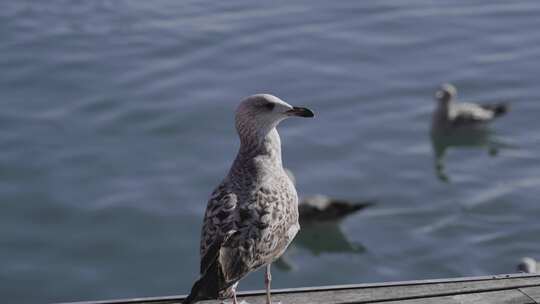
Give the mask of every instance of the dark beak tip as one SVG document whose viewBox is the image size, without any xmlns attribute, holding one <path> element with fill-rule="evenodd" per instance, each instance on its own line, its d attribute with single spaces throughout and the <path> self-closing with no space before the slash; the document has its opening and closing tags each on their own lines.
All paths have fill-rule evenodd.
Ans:
<svg viewBox="0 0 540 304">
<path fill-rule="evenodd" d="M 293 109 L 291 111 L 292 114 L 296 116 L 302 117 L 311 118 L 315 116 L 313 111 L 307 108 L 301 107 L 293 107 Z"/>
</svg>

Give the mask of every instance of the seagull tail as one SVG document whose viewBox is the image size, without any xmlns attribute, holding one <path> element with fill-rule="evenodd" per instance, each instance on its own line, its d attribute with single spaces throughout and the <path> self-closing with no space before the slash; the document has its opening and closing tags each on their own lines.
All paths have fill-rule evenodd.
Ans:
<svg viewBox="0 0 540 304">
<path fill-rule="evenodd" d="M 191 304 L 202 300 L 217 299 L 222 291 L 227 289 L 231 284 L 225 284 L 223 274 L 219 260 L 220 251 L 222 244 L 226 242 L 235 231 L 231 231 L 226 235 L 217 239 L 208 250 L 208 253 L 202 258 L 202 264 L 206 266 L 202 275 L 194 284 L 189 295 L 181 304 Z"/>
<path fill-rule="evenodd" d="M 190 293 L 186 299 L 181 303 L 183 304 L 191 304 L 203 299 L 205 299 L 200 297 L 201 286 L 201 280 L 197 280 L 199 281 L 196 281 L 192 288 Z"/>
<path fill-rule="evenodd" d="M 497 117 L 501 116 L 505 114 L 509 111 L 509 107 L 508 104 L 504 103 L 497 103 L 499 104 L 485 105 L 481 106 L 485 109 L 493 111 L 495 117 Z"/>
<path fill-rule="evenodd" d="M 189 295 L 181 304 L 190 304 L 194 303 L 198 301 L 222 298 L 223 297 L 229 297 L 233 294 L 231 294 L 230 286 L 234 284 L 230 283 L 224 283 L 224 279 L 223 274 L 216 258 L 201 277 L 194 284 Z"/>
<path fill-rule="evenodd" d="M 212 285 L 212 281 L 216 282 L 215 278 L 210 278 L 209 275 L 203 275 L 199 280 L 195 282 L 188 297 L 181 304 L 191 304 L 203 300 L 215 299 L 218 297 L 218 293 L 214 282 Z"/>
<path fill-rule="evenodd" d="M 507 113 L 509 109 L 509 107 L 508 105 L 504 103 L 500 103 L 500 104 L 495 105 L 494 112 L 496 117 L 501 116 Z"/>
</svg>

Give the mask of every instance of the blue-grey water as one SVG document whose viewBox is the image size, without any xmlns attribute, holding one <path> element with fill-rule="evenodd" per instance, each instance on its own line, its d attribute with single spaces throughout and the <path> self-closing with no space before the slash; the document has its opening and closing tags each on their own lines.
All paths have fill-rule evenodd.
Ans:
<svg viewBox="0 0 540 304">
<path fill-rule="evenodd" d="M 0 297 L 2 303 L 33 303 L 184 294 L 197 277 L 200 225 L 208 196 L 227 171 L 239 145 L 233 125 L 233 111 L 242 96 L 268 91 L 293 104 L 311 107 L 317 114 L 316 119 L 287 121 L 280 126 L 285 164 L 296 174 L 300 196 L 319 193 L 354 200 L 375 200 L 377 205 L 337 223 L 304 228 L 273 273 L 275 288 L 511 273 L 522 256 L 540 257 L 540 3 L 536 0 L 515 1 L 425 0 L 397 1 L 159 1 L 0 1 Z M 508 100 L 512 111 L 491 126 L 490 143 L 447 147 L 442 172 L 437 172 L 429 134 L 434 91 L 441 82 L 454 82 L 464 100 Z M 240 290 L 263 289 L 263 273 L 254 273 L 240 283 Z"/>
</svg>

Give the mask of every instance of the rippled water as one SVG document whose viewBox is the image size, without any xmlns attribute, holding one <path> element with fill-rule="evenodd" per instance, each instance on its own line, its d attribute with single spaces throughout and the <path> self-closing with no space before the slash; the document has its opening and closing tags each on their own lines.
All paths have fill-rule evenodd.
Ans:
<svg viewBox="0 0 540 304">
<path fill-rule="evenodd" d="M 2 1 L 0 7 L 0 298 L 7 303 L 37 303 L 186 293 L 197 275 L 199 230 L 208 194 L 226 173 L 238 146 L 233 124 L 233 111 L 241 97 L 258 92 L 270 92 L 294 104 L 310 106 L 317 112 L 317 119 L 289 121 L 281 125 L 285 164 L 296 173 L 300 195 L 320 193 L 343 198 L 376 200 L 378 205 L 338 223 L 304 227 L 282 263 L 273 268 L 275 288 L 508 273 L 522 256 L 540 257 L 540 169 L 540 129 L 538 91 L 540 75 L 540 1 L 518 1 L 307 1 L 268 3 L 237 0 L 223 2 L 181 1 Z M 497 142 L 496 151 L 484 144 L 447 147 L 443 172 L 437 172 L 428 131 L 435 87 L 447 80 L 457 85 L 464 100 L 509 100 L 513 111 L 491 127 L 490 142 Z M 240 290 L 263 288 L 262 272 L 243 280 Z"/>
</svg>

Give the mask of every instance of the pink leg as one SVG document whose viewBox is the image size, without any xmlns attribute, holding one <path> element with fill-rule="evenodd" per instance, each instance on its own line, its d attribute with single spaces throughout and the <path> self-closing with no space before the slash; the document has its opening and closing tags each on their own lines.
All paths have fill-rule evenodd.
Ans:
<svg viewBox="0 0 540 304">
<path fill-rule="evenodd" d="M 233 304 L 238 304 L 237 295 L 236 297 L 236 292 L 237 284 L 235 284 L 232 286 L 233 298 Z"/>
<path fill-rule="evenodd" d="M 266 296 L 266 304 L 271 304 L 271 279 L 272 281 L 270 269 L 271 264 L 267 264 L 266 266 L 265 277 Z"/>
<path fill-rule="evenodd" d="M 231 288 L 232 292 L 232 300 L 233 300 L 232 304 L 238 304 L 238 302 L 236 294 L 236 290 L 238 283 L 234 284 Z M 225 304 L 227 303 L 224 298 L 221 302 L 221 304 Z"/>
</svg>

